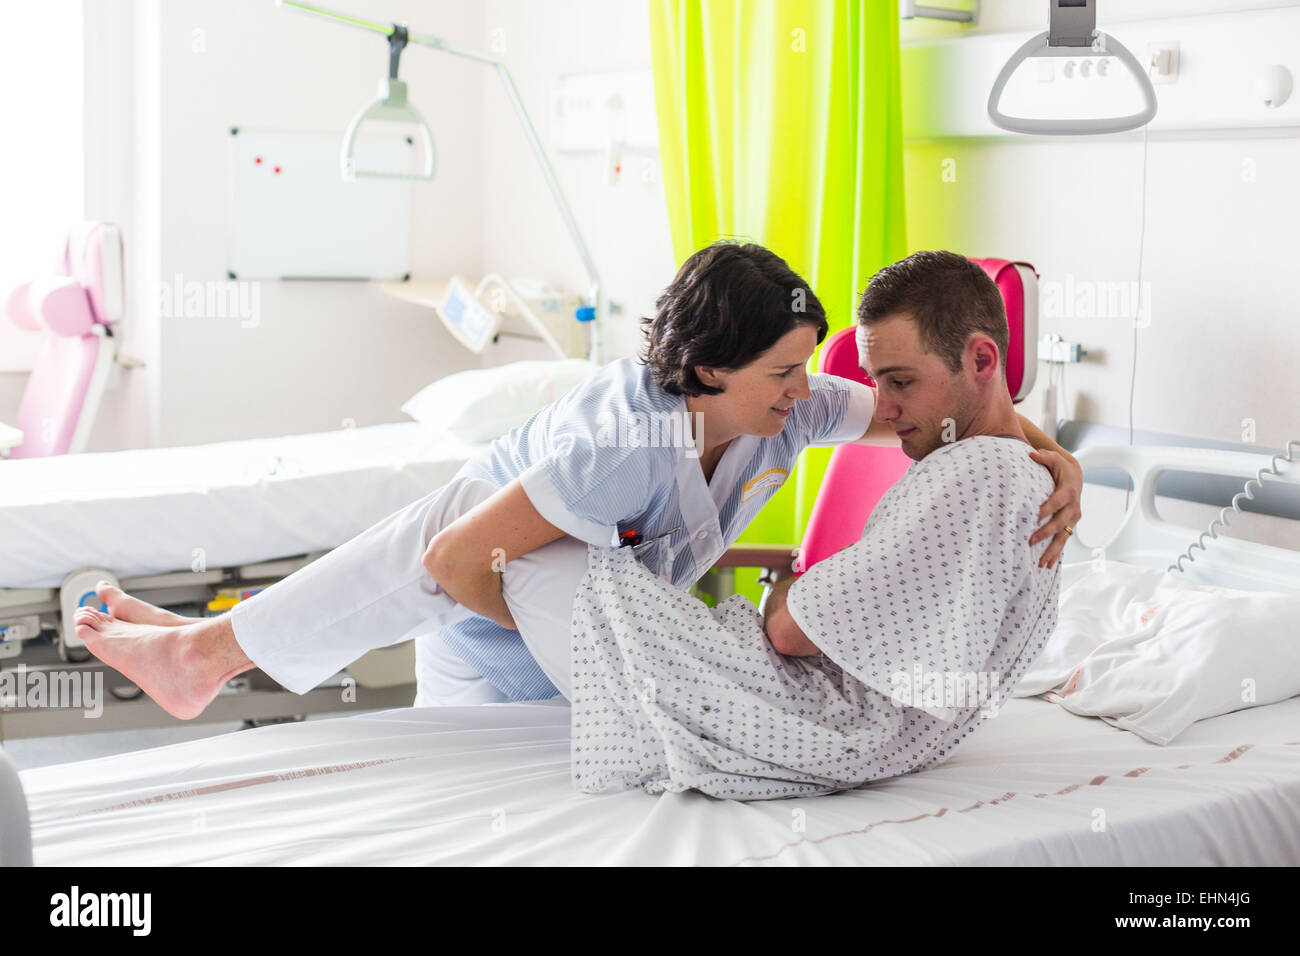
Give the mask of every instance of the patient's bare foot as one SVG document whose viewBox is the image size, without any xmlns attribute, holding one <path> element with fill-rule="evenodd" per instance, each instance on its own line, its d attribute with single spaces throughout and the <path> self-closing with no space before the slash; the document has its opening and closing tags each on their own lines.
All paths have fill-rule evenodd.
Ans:
<svg viewBox="0 0 1300 956">
<path fill-rule="evenodd" d="M 253 667 L 236 642 L 227 616 L 198 620 L 177 626 L 156 625 L 120 620 L 90 607 L 80 607 L 75 616 L 76 634 L 97 658 L 135 683 L 172 716 L 186 721 L 200 714 L 230 678 Z"/>
<path fill-rule="evenodd" d="M 101 582 L 95 590 L 101 602 L 107 606 L 109 614 L 115 619 L 132 623 L 175 626 L 198 622 L 205 619 L 181 616 L 128 595 L 120 589 L 106 582 Z"/>
</svg>

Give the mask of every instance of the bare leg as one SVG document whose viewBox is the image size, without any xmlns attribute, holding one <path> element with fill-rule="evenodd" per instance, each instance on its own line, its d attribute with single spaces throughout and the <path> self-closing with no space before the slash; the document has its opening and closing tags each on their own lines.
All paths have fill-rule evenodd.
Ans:
<svg viewBox="0 0 1300 956">
<path fill-rule="evenodd" d="M 180 625 L 147 624 L 121 620 L 89 607 L 81 607 L 76 613 L 76 634 L 96 657 L 131 680 L 172 716 L 185 720 L 196 717 L 218 693 L 228 679 L 255 667 L 237 643 L 228 615 L 191 621 Z M 145 609 L 153 606 L 139 602 Z"/>
<path fill-rule="evenodd" d="M 466 614 L 429 576 L 421 561 L 433 533 L 497 491 L 494 485 L 480 479 L 460 478 L 403 508 L 220 617 L 191 619 L 175 615 L 102 584 L 96 592 L 112 614 L 86 608 L 77 610 L 76 631 L 94 655 L 138 685 L 168 712 L 182 720 L 197 717 L 229 678 L 257 666 L 288 689 L 303 694 L 371 648 L 399 642 L 442 621 L 458 620 Z"/>
</svg>

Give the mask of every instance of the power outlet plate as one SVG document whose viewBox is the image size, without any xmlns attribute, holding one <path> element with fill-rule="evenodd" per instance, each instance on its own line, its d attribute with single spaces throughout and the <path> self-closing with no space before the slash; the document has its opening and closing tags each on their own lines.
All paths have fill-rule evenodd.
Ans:
<svg viewBox="0 0 1300 956">
<path fill-rule="evenodd" d="M 1171 84 L 1177 83 L 1179 74 L 1180 45 L 1178 40 L 1148 43 L 1147 66 L 1152 85 Z"/>
</svg>

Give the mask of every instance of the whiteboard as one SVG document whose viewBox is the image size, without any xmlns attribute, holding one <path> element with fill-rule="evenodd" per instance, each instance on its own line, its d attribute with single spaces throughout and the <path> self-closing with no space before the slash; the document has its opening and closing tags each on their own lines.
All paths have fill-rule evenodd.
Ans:
<svg viewBox="0 0 1300 956">
<path fill-rule="evenodd" d="M 227 270 L 233 279 L 403 279 L 410 276 L 410 213 L 412 182 L 380 180 L 343 181 L 340 159 L 342 133 L 271 132 L 234 128 L 230 135 L 231 189 Z M 358 167 L 410 171 L 418 148 L 406 138 L 369 136 L 355 145 Z"/>
</svg>

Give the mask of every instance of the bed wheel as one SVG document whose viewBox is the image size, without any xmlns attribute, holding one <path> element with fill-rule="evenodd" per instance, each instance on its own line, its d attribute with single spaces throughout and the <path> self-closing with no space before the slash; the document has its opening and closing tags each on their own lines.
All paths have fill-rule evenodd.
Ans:
<svg viewBox="0 0 1300 956">
<path fill-rule="evenodd" d="M 243 729 L 250 729 L 278 724 L 298 722 L 302 721 L 306 719 L 306 714 L 302 715 L 294 715 L 282 717 L 260 718 L 252 718 L 244 720 L 243 725 Z"/>
<path fill-rule="evenodd" d="M 65 642 L 63 633 L 61 628 L 57 637 L 57 648 L 61 659 L 70 663 L 78 663 L 86 661 L 90 658 L 90 654 L 83 644 L 75 647 L 69 645 Z"/>
</svg>

